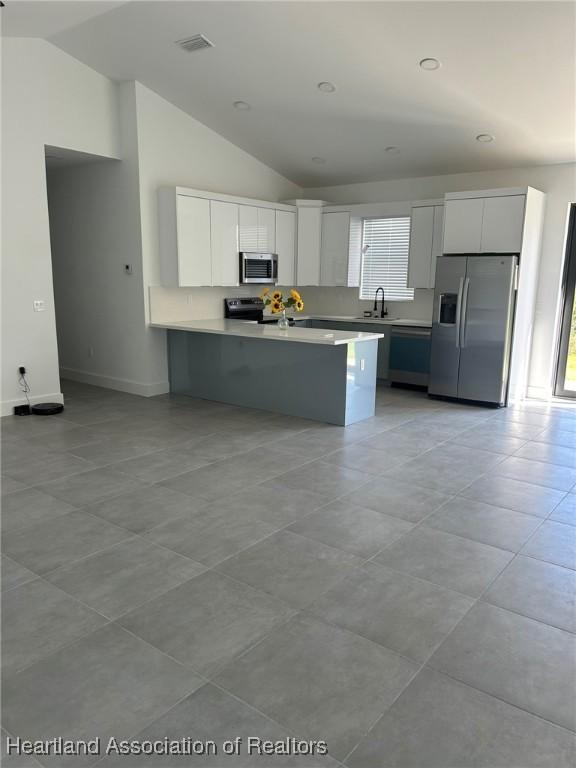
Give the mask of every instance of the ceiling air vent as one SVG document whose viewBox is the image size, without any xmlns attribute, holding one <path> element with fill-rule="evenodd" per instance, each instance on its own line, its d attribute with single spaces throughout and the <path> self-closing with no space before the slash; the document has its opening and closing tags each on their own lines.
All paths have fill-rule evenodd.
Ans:
<svg viewBox="0 0 576 768">
<path fill-rule="evenodd" d="M 214 44 L 203 35 L 199 34 L 186 39 L 176 41 L 176 44 L 183 50 L 187 52 L 194 52 L 208 48 L 214 47 Z"/>
</svg>

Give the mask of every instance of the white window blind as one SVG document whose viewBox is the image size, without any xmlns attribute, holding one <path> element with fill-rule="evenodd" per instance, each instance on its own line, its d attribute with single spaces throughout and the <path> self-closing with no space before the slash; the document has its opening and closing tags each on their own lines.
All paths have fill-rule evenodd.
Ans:
<svg viewBox="0 0 576 768">
<path fill-rule="evenodd" d="M 414 299 L 413 289 L 407 288 L 408 265 L 410 230 L 410 216 L 366 219 L 363 223 L 363 251 L 361 272 L 360 299 L 373 299 L 377 288 L 383 286 L 386 301 L 409 301 Z"/>
</svg>

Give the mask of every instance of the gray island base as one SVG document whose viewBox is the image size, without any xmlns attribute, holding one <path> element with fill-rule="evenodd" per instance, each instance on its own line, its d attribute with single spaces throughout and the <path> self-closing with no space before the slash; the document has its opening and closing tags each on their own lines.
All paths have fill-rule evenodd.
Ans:
<svg viewBox="0 0 576 768">
<path fill-rule="evenodd" d="M 378 336 L 335 344 L 320 344 L 236 335 L 195 332 L 187 330 L 168 330 L 170 392 L 345 426 L 374 416 Z"/>
</svg>

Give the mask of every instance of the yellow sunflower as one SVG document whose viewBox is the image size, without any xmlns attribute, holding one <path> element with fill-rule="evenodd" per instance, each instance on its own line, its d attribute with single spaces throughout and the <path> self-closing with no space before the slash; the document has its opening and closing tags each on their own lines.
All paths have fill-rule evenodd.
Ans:
<svg viewBox="0 0 576 768">
<path fill-rule="evenodd" d="M 266 297 L 270 290 L 269 287 L 264 287 L 261 292 L 260 297 L 260 298 L 264 299 L 262 298 Z"/>
<path fill-rule="evenodd" d="M 272 295 L 272 300 L 277 302 L 281 302 L 282 298 L 282 293 L 279 291 L 274 291 Z"/>
<path fill-rule="evenodd" d="M 298 299 L 295 305 L 296 311 L 301 312 L 304 308 L 304 302 L 300 299 Z"/>
<path fill-rule="evenodd" d="M 273 314 L 275 314 L 283 311 L 285 307 L 284 308 L 284 304 L 280 301 L 277 300 L 272 302 L 271 306 L 271 310 Z"/>
<path fill-rule="evenodd" d="M 291 296 L 296 302 L 301 301 L 301 297 L 298 291 L 294 289 L 292 289 L 290 293 L 291 293 Z"/>
</svg>

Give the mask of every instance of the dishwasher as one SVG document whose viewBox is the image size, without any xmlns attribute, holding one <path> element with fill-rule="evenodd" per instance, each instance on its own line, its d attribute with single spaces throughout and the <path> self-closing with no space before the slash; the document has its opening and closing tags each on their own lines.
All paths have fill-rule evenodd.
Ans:
<svg viewBox="0 0 576 768">
<path fill-rule="evenodd" d="M 392 326 L 390 333 L 389 366 L 388 377 L 391 384 L 400 384 L 424 387 L 428 387 L 430 366 L 431 329 L 424 327 L 412 327 Z"/>
</svg>

